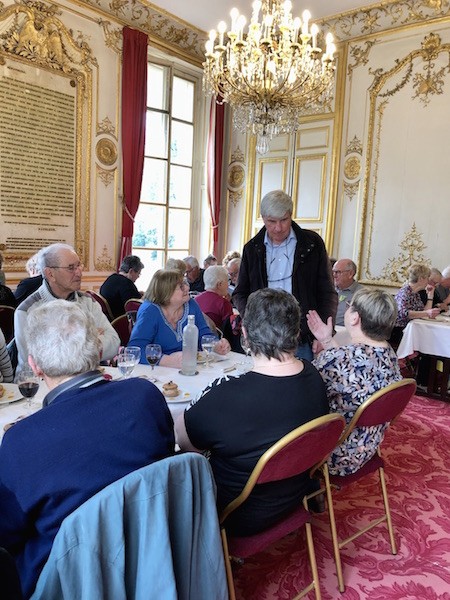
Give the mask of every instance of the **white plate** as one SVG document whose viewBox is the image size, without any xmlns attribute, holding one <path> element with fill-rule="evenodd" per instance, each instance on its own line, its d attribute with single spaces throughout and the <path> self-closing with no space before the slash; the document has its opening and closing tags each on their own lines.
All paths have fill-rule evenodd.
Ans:
<svg viewBox="0 0 450 600">
<path fill-rule="evenodd" d="M 186 393 L 184 392 L 180 389 L 178 396 L 174 397 L 168 397 L 164 395 L 164 392 L 162 392 L 167 403 L 183 403 L 189 402 L 192 400 L 192 396 L 190 393 Z"/>
<path fill-rule="evenodd" d="M 11 383 L 2 383 L 1 385 L 4 387 L 5 391 L 4 395 L 0 399 L 0 405 L 7 404 L 18 401 L 23 399 L 23 397 L 19 391 L 18 385 Z"/>
</svg>

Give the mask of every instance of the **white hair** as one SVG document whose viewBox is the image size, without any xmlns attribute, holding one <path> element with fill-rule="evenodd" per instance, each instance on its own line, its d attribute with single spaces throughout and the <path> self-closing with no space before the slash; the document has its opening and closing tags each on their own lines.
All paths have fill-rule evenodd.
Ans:
<svg viewBox="0 0 450 600">
<path fill-rule="evenodd" d="M 443 269 L 442 274 L 442 278 L 445 279 L 450 278 L 450 265 L 449 265 Z"/>
<path fill-rule="evenodd" d="M 27 338 L 28 350 L 37 366 L 46 375 L 51 378 L 71 376 L 89 371 L 98 367 L 100 361 L 101 345 L 96 327 L 90 314 L 84 312 L 78 304 L 64 300 L 56 300 L 31 307 L 27 315 Z"/>
<path fill-rule="evenodd" d="M 37 257 L 37 264 L 40 271 L 43 275 L 45 267 L 59 266 L 59 254 L 61 250 L 70 250 L 71 252 L 75 252 L 74 248 L 68 244 L 62 243 L 55 243 L 43 248 L 38 252 Z"/>
<path fill-rule="evenodd" d="M 188 256 L 183 259 L 183 260 L 186 264 L 194 268 L 197 267 L 199 267 L 199 263 L 197 258 L 191 255 Z"/>
<path fill-rule="evenodd" d="M 203 279 L 204 279 L 205 290 L 214 290 L 219 282 L 224 281 L 228 282 L 228 273 L 224 266 L 214 265 L 206 269 L 204 273 Z"/>
</svg>

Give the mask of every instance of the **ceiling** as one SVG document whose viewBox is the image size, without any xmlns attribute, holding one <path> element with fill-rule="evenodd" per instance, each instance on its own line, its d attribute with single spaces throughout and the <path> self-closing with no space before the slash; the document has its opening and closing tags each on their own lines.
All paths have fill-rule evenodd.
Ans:
<svg viewBox="0 0 450 600">
<path fill-rule="evenodd" d="M 150 4 L 157 6 L 206 32 L 217 27 L 218 22 L 222 20 L 230 22 L 229 13 L 234 6 L 249 19 L 251 17 L 253 0 L 197 0 L 189 0 L 151 0 Z M 292 0 L 293 5 L 292 12 L 294 16 L 301 16 L 302 11 L 307 8 L 311 11 L 313 20 L 338 14 L 360 7 L 366 7 L 374 3 L 368 0 Z"/>
</svg>

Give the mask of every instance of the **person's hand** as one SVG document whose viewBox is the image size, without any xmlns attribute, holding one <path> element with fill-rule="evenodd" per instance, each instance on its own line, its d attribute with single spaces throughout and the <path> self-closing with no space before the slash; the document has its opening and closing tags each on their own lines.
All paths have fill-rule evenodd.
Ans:
<svg viewBox="0 0 450 600">
<path fill-rule="evenodd" d="M 228 353 L 231 349 L 230 343 L 224 338 L 223 338 L 217 342 L 214 347 L 214 352 L 215 352 L 220 355 L 224 355 Z"/>
<path fill-rule="evenodd" d="M 435 287 L 435 286 L 429 283 L 427 285 L 425 289 L 427 293 L 427 295 L 430 295 L 434 293 Z"/>
<path fill-rule="evenodd" d="M 160 366 L 176 368 L 182 368 L 182 352 L 178 351 L 173 353 L 169 355 L 163 355 L 160 360 L 159 364 Z"/>
<path fill-rule="evenodd" d="M 312 350 L 314 355 L 316 355 L 318 354 L 324 349 L 322 344 L 316 339 L 315 339 L 312 344 Z"/>
<path fill-rule="evenodd" d="M 436 308 L 429 309 L 425 311 L 428 317 L 432 319 L 433 319 L 438 315 L 439 315 L 441 309 L 436 307 Z"/>
<path fill-rule="evenodd" d="M 310 330 L 316 339 L 320 342 L 331 339 L 333 335 L 333 324 L 331 315 L 327 320 L 327 323 L 324 323 L 315 309 L 307 312 L 307 320 L 308 326 Z"/>
</svg>

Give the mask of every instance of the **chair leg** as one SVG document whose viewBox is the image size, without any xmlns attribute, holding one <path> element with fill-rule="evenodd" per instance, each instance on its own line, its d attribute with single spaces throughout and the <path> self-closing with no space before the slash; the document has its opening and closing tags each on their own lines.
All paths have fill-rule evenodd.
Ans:
<svg viewBox="0 0 450 600">
<path fill-rule="evenodd" d="M 313 588 L 315 592 L 315 596 L 316 600 L 321 600 L 320 586 L 317 566 L 314 547 L 311 524 L 308 521 L 305 525 L 307 542 L 309 558 L 313 581 Z M 309 586 L 305 592 L 310 589 Z M 301 598 L 303 596 L 297 596 Z"/>
<path fill-rule="evenodd" d="M 236 600 L 233 576 L 232 571 L 229 553 L 227 540 L 226 533 L 224 527 L 221 530 L 221 537 L 223 549 L 225 564 L 227 580 L 229 595 L 229 600 Z"/>
<path fill-rule="evenodd" d="M 340 553 L 339 540 L 338 540 L 336 524 L 331 489 L 327 464 L 325 463 L 322 470 L 324 478 L 327 497 L 328 509 L 330 523 L 330 527 L 333 545 L 339 592 L 343 593 L 345 590 Z"/>
<path fill-rule="evenodd" d="M 397 554 L 397 550 L 392 522 L 389 503 L 383 467 L 380 467 L 379 470 L 380 483 L 381 487 L 384 505 L 385 509 L 386 521 L 389 534 L 390 541 L 392 554 L 395 555 Z"/>
</svg>

